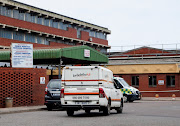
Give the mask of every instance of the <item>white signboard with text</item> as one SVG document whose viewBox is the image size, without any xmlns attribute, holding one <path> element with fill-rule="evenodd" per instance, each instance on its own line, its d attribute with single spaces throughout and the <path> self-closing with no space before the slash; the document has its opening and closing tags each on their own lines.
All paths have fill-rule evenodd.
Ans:
<svg viewBox="0 0 180 126">
<path fill-rule="evenodd" d="M 45 84 L 45 77 L 40 77 L 40 84 Z"/>
<path fill-rule="evenodd" d="M 158 80 L 158 85 L 164 85 L 164 80 Z"/>
<path fill-rule="evenodd" d="M 11 46 L 11 63 L 12 67 L 17 68 L 33 68 L 33 44 L 28 44 L 16 43 L 12 43 Z"/>
<path fill-rule="evenodd" d="M 84 57 L 90 57 L 90 50 L 86 49 L 84 49 Z"/>
</svg>

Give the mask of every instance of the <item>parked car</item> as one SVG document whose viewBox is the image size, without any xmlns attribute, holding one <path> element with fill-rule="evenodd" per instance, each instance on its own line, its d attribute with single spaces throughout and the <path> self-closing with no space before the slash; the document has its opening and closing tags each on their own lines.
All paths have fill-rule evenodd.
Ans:
<svg viewBox="0 0 180 126">
<path fill-rule="evenodd" d="M 61 98 L 62 108 L 64 108 L 67 112 L 68 117 L 69 116 L 73 116 L 75 110 L 76 111 L 83 109 L 86 113 L 90 113 L 91 110 L 98 109 L 99 111 L 103 111 L 104 115 L 109 115 L 111 109 L 115 109 L 118 113 L 122 113 L 123 107 L 123 95 L 121 91 L 120 92 L 120 87 L 113 82 L 113 74 L 110 70 L 103 67 L 97 66 L 73 66 L 69 67 L 65 67 L 63 70 L 62 75 L 62 84 L 65 87 L 61 89 Z"/>
<path fill-rule="evenodd" d="M 119 77 L 114 77 L 114 81 L 122 88 L 120 89 L 123 94 L 124 102 L 128 102 L 126 101 L 133 102 L 135 100 L 140 100 L 141 98 L 141 94 L 139 90 L 131 86 L 129 86 L 129 85 L 123 78 Z"/>
<path fill-rule="evenodd" d="M 57 108 L 61 107 L 60 95 L 61 91 L 60 93 L 61 89 L 61 80 L 59 79 L 53 79 L 51 80 L 50 80 L 45 89 L 45 104 L 47 107 L 47 108 L 49 111 L 53 109 L 53 108 Z"/>
</svg>

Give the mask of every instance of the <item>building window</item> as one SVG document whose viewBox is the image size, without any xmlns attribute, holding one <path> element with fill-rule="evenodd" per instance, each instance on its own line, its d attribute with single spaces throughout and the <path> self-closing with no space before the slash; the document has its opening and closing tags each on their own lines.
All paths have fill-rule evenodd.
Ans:
<svg viewBox="0 0 180 126">
<path fill-rule="evenodd" d="M 90 35 L 91 37 L 95 37 L 95 32 L 94 31 L 90 31 Z"/>
<path fill-rule="evenodd" d="M 8 17 L 12 17 L 12 9 L 8 8 L 7 11 L 7 15 Z"/>
<path fill-rule="evenodd" d="M 42 21 L 42 17 L 38 17 L 37 19 L 37 23 L 42 25 L 43 24 Z"/>
<path fill-rule="evenodd" d="M 63 30 L 67 30 L 68 26 L 68 24 L 63 23 Z"/>
<path fill-rule="evenodd" d="M 25 15 L 24 11 L 19 11 L 19 19 L 21 20 L 25 20 Z"/>
<path fill-rule="evenodd" d="M 3 29 L 0 29 L 0 37 L 10 39 L 12 39 L 12 31 L 7 30 Z"/>
<path fill-rule="evenodd" d="M 45 38 L 44 43 L 45 45 L 49 45 L 49 40 L 48 42 L 47 38 Z"/>
<path fill-rule="evenodd" d="M 156 76 L 149 76 L 149 86 L 156 86 Z"/>
<path fill-rule="evenodd" d="M 31 14 L 31 22 L 33 23 L 37 23 L 37 16 L 35 14 Z"/>
<path fill-rule="evenodd" d="M 25 21 L 31 22 L 31 15 L 28 13 L 26 13 L 25 16 Z"/>
<path fill-rule="evenodd" d="M 49 19 L 45 19 L 44 24 L 44 25 L 49 26 L 50 22 L 50 20 Z"/>
<path fill-rule="evenodd" d="M 36 43 L 36 41 L 35 36 L 34 36 L 30 34 L 25 34 L 25 41 L 29 42 Z"/>
<path fill-rule="evenodd" d="M 13 10 L 13 18 L 18 19 L 19 17 L 19 11 L 17 10 Z"/>
<path fill-rule="evenodd" d="M 139 76 L 132 76 L 132 86 L 139 86 Z"/>
<path fill-rule="evenodd" d="M 53 27 L 53 20 L 51 18 L 49 22 L 50 23 L 50 27 Z"/>
<path fill-rule="evenodd" d="M 37 43 L 40 44 L 45 44 L 45 38 L 41 37 L 37 37 Z"/>
<path fill-rule="evenodd" d="M 59 25 L 58 22 L 54 21 L 53 22 L 53 27 L 55 28 L 59 28 L 58 25 Z"/>
<path fill-rule="evenodd" d="M 13 39 L 16 40 L 24 41 L 24 33 L 17 32 L 13 32 Z"/>
<path fill-rule="evenodd" d="M 169 87 L 175 87 L 175 76 L 166 76 L 166 85 Z"/>
<path fill-rule="evenodd" d="M 6 7 L 2 7 L 2 15 L 6 16 L 7 10 L 6 12 L 7 8 Z"/>
</svg>

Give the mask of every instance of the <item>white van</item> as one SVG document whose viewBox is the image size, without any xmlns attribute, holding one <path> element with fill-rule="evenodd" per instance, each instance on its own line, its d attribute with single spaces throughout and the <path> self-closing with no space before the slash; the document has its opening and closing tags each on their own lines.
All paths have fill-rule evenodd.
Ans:
<svg viewBox="0 0 180 126">
<path fill-rule="evenodd" d="M 123 105 L 123 95 L 119 88 L 113 80 L 113 74 L 110 70 L 103 67 L 97 66 L 72 66 L 70 67 L 64 67 L 62 74 L 62 85 L 64 85 L 64 87 L 61 91 L 61 103 L 62 107 L 66 109 L 67 113 L 68 116 L 72 116 L 74 113 L 74 111 L 77 111 L 81 109 L 85 110 L 86 113 L 90 113 L 91 110 L 98 109 L 104 113 L 105 115 L 109 115 L 111 109 L 116 109 L 118 113 L 122 113 Z"/>
<path fill-rule="evenodd" d="M 131 86 L 129 86 L 129 85 L 123 78 L 119 77 L 114 77 L 114 81 L 118 84 L 121 89 L 120 89 L 123 94 L 123 96 L 124 102 L 128 102 L 126 101 L 133 102 L 135 100 L 140 100 L 141 98 L 141 94 L 139 90 Z"/>
</svg>

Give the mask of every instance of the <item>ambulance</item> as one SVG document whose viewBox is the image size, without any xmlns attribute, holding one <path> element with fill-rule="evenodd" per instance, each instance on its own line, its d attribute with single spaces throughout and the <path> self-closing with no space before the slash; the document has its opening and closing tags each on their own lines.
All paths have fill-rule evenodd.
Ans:
<svg viewBox="0 0 180 126">
<path fill-rule="evenodd" d="M 139 90 L 131 86 L 129 86 L 129 85 L 123 78 L 119 77 L 114 77 L 114 81 L 119 85 L 120 89 L 123 94 L 124 103 L 125 102 L 133 102 L 135 100 L 140 100 L 141 98 L 141 94 Z"/>
<path fill-rule="evenodd" d="M 102 111 L 104 115 L 109 115 L 111 109 L 115 109 L 118 113 L 122 113 L 123 107 L 123 95 L 121 91 L 120 92 L 120 88 L 117 84 L 113 79 L 113 75 L 112 71 L 106 68 L 99 66 L 72 66 L 68 67 L 64 67 L 63 71 L 62 72 L 62 81 L 61 98 L 61 102 L 62 108 L 64 108 L 67 112 L 67 116 L 72 116 L 73 115 L 75 111 L 81 110 L 85 110 L 86 113 L 90 113 L 91 110 L 97 110 Z"/>
</svg>

